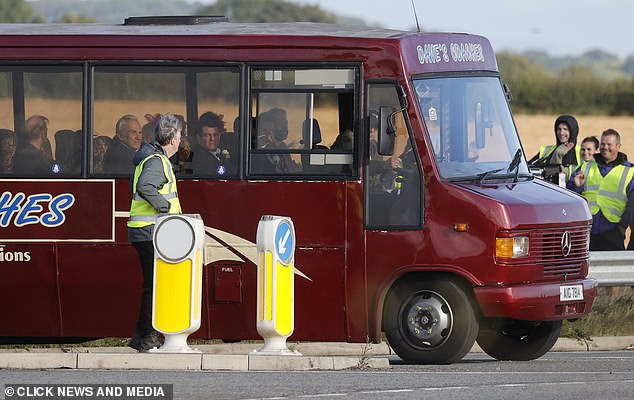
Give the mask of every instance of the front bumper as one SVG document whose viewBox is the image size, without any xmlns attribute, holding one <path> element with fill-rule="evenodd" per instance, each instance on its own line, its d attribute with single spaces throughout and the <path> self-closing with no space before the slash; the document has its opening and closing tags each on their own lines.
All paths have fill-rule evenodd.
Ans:
<svg viewBox="0 0 634 400">
<path fill-rule="evenodd" d="M 474 287 L 474 293 L 483 315 L 487 317 L 493 317 L 512 318 L 521 320 L 540 321 L 575 319 L 586 315 L 590 312 L 597 293 L 598 280 L 593 279 L 587 279 L 558 283 L 542 283 L 493 287 Z M 583 284 L 583 300 L 560 301 L 560 287 Z"/>
</svg>

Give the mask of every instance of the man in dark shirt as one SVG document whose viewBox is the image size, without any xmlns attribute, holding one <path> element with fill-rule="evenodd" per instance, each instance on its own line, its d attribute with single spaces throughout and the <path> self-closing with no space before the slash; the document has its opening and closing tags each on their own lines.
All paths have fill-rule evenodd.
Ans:
<svg viewBox="0 0 634 400">
<path fill-rule="evenodd" d="M 19 138 L 15 154 L 13 170 L 15 174 L 29 176 L 43 176 L 52 175 L 52 162 L 51 157 L 47 155 L 46 146 L 49 145 L 47 136 L 49 120 L 45 117 L 40 115 L 33 115 L 25 121 L 24 129 Z"/>
<path fill-rule="evenodd" d="M 206 112 L 200 116 L 196 127 L 194 140 L 192 144 L 192 170 L 195 175 L 224 177 L 225 176 L 235 176 L 237 171 L 232 159 L 237 155 L 232 154 L 226 149 L 220 147 L 220 136 L 226 134 L 222 116 L 211 112 Z"/>
<path fill-rule="evenodd" d="M 123 116 L 117 121 L 116 128 L 116 134 L 105 155 L 104 160 L 104 173 L 110 174 L 129 175 L 134 171 L 134 166 L 132 161 L 134 153 L 139 149 L 143 140 L 142 129 L 138 119 L 133 115 L 128 114 Z"/>
</svg>

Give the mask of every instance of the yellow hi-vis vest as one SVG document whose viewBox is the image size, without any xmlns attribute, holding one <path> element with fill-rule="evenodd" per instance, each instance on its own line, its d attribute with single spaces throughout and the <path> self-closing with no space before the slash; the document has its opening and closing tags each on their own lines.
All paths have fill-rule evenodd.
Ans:
<svg viewBox="0 0 634 400">
<path fill-rule="evenodd" d="M 573 173 L 578 167 L 582 165 L 580 153 L 581 149 L 579 145 L 575 145 L 574 149 L 575 153 L 575 158 L 576 162 L 574 165 L 564 166 L 562 171 L 566 173 L 566 179 L 570 179 Z M 539 159 L 543 159 L 551 155 L 558 146 L 554 145 L 549 145 L 545 146 L 541 146 L 539 153 Z"/>
<path fill-rule="evenodd" d="M 137 191 L 137 185 L 138 179 L 143 169 L 144 164 L 152 157 L 158 157 L 161 159 L 165 176 L 168 182 L 161 187 L 158 191 L 170 204 L 169 214 L 181 214 L 182 212 L 177 192 L 176 180 L 171 163 L 167 157 L 161 154 L 154 154 L 147 157 L 140 163 L 136 166 L 133 181 L 133 194 L 130 211 L 130 217 L 126 226 L 133 228 L 141 228 L 155 223 L 156 217 L 159 213 L 152 205 L 140 196 Z"/>
<path fill-rule="evenodd" d="M 592 161 L 585 164 L 583 171 L 586 178 L 582 194 L 587 200 L 592 215 L 596 215 L 600 210 L 609 222 L 615 223 L 619 222 L 627 204 L 627 195 L 626 191 L 627 187 L 634 176 L 634 168 L 628 166 L 620 165 L 613 167 L 603 178 L 596 162 Z"/>
</svg>

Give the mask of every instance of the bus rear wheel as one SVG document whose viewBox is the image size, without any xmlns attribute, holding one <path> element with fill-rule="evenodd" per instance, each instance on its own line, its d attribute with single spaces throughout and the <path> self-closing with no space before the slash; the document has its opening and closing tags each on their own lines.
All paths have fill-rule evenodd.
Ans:
<svg viewBox="0 0 634 400">
<path fill-rule="evenodd" d="M 562 321 L 544 321 L 540 322 L 509 320 L 484 319 L 480 320 L 480 331 L 477 338 L 477 344 L 490 356 L 499 360 L 524 361 L 536 359 L 540 357 L 550 350 L 558 339 L 562 326 Z"/>
<path fill-rule="evenodd" d="M 390 345 L 404 362 L 419 364 L 450 364 L 461 360 L 474 344 L 478 330 L 478 324 L 469 298 L 463 289 L 455 282 L 437 279 L 419 279 L 410 281 L 402 281 L 390 291 L 385 303 L 383 322 L 385 334 Z"/>
</svg>

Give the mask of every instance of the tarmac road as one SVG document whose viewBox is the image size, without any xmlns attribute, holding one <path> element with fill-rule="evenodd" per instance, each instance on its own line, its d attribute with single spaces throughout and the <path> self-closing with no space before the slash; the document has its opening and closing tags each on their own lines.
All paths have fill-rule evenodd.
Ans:
<svg viewBox="0 0 634 400">
<path fill-rule="evenodd" d="M 407 365 L 384 343 L 376 345 L 337 343 L 289 343 L 289 347 L 303 355 L 271 357 L 251 354 L 262 344 L 242 343 L 199 346 L 201 354 L 139 354 L 126 347 L 111 348 L 0 349 L 0 381 L 3 398 L 37 398 L 58 399 L 63 397 L 41 397 L 44 392 L 24 391 L 39 389 L 75 390 L 70 399 L 106 398 L 111 399 L 271 399 L 341 398 L 350 399 L 513 399 L 518 398 L 541 399 L 631 399 L 634 391 L 634 337 L 598 337 L 587 343 L 561 337 L 551 351 L 540 359 L 527 362 L 500 362 L 489 357 L 476 346 L 460 363 L 448 365 Z M 162 390 L 155 393 L 133 392 L 144 396 L 123 397 L 113 391 L 137 389 Z M 98 389 L 111 391 L 111 396 L 96 396 Z M 22 396 L 17 396 L 15 389 L 22 390 Z M 91 396 L 77 397 L 86 394 L 89 387 Z"/>
<path fill-rule="evenodd" d="M 40 385 L 55 384 L 77 387 L 88 384 L 97 385 L 119 384 L 138 385 L 161 384 L 173 389 L 173 399 L 226 399 L 235 400 L 258 399 L 444 399 L 555 399 L 559 400 L 600 399 L 631 399 L 634 391 L 634 351 L 578 351 L 572 352 L 551 352 L 539 359 L 528 362 L 502 362 L 494 360 L 482 353 L 469 353 L 461 363 L 442 366 L 404 365 L 397 356 L 387 356 L 391 365 L 386 369 L 364 369 L 333 371 L 244 371 L 223 372 L 199 370 L 195 371 L 101 370 L 74 369 L 36 370 L 1 370 L 0 377 L 3 391 L 25 383 Z"/>
</svg>

